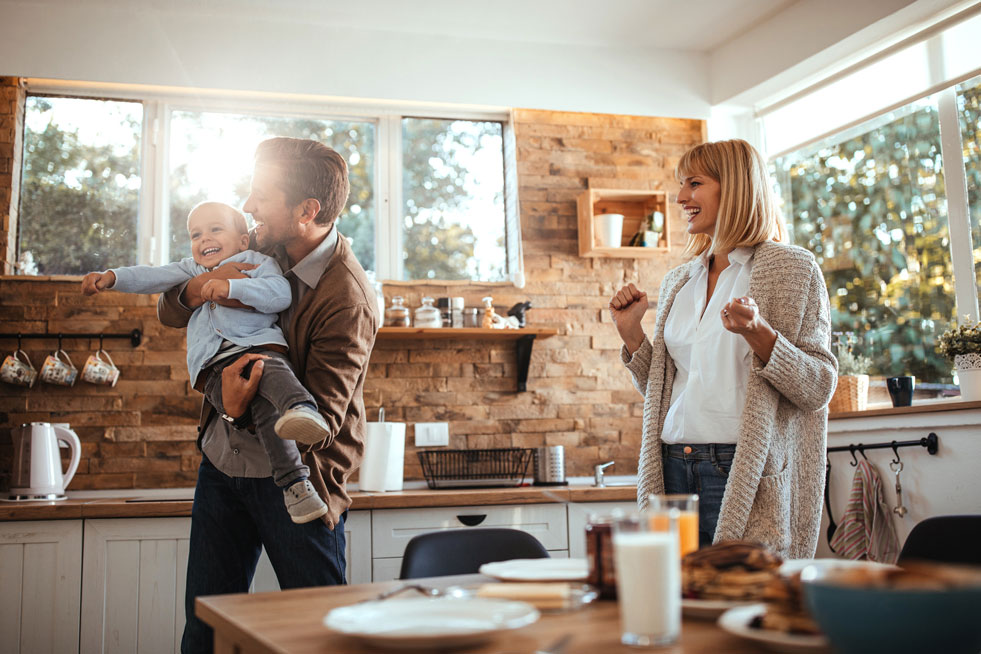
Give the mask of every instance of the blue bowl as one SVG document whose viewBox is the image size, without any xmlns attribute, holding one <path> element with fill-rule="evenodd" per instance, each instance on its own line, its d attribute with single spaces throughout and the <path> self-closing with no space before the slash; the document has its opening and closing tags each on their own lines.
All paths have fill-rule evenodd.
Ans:
<svg viewBox="0 0 981 654">
<path fill-rule="evenodd" d="M 855 586 L 836 581 L 833 573 L 818 574 L 816 578 L 802 584 L 809 612 L 838 654 L 867 654 L 886 651 L 892 654 L 920 654 L 934 652 L 948 654 L 977 654 L 981 649 L 981 619 L 978 608 L 981 604 L 981 587 L 955 588 L 944 590 L 914 590 Z"/>
</svg>

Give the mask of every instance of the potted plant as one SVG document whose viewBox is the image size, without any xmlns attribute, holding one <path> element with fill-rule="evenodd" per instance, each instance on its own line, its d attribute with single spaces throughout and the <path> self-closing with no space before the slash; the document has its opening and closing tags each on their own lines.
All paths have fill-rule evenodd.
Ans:
<svg viewBox="0 0 981 654">
<path fill-rule="evenodd" d="M 981 400 L 981 322 L 973 322 L 966 316 L 964 324 L 952 326 L 941 335 L 938 342 L 937 350 L 944 356 L 953 359 L 963 400 L 970 401 Z"/>
<path fill-rule="evenodd" d="M 839 332 L 837 352 L 838 364 L 838 377 L 837 386 L 829 404 L 829 412 L 864 411 L 867 406 L 869 382 L 868 370 L 871 364 L 870 358 L 854 352 L 854 340 L 852 332 L 847 332 L 843 341 Z"/>
</svg>

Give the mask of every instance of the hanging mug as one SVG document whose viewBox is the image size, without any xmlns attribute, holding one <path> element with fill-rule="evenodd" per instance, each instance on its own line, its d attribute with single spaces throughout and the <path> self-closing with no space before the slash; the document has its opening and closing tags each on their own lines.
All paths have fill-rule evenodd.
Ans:
<svg viewBox="0 0 981 654">
<path fill-rule="evenodd" d="M 66 386 L 72 386 L 78 375 L 78 370 L 71 361 L 68 355 L 64 350 L 58 349 L 52 355 L 48 355 L 42 367 L 40 374 L 42 381 L 50 384 Z"/>
<path fill-rule="evenodd" d="M 81 376 L 84 381 L 94 384 L 107 385 L 114 387 L 119 377 L 120 371 L 115 365 L 108 353 L 105 350 L 101 349 L 94 354 L 89 356 L 82 370 Z"/>
<path fill-rule="evenodd" d="M 14 385 L 24 386 L 29 388 L 33 386 L 38 376 L 37 370 L 32 365 L 26 353 L 22 350 L 18 349 L 11 355 L 6 356 L 0 368 L 0 378 L 4 382 Z"/>
</svg>

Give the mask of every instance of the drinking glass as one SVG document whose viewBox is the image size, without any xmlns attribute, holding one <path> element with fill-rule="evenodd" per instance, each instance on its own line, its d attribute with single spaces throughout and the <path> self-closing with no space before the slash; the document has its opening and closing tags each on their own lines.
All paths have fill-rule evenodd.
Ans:
<svg viewBox="0 0 981 654">
<path fill-rule="evenodd" d="M 619 516 L 613 522 L 613 540 L 616 570 L 620 571 L 616 580 L 621 620 L 621 642 L 628 646 L 651 647 L 667 646 L 678 641 L 681 628 L 681 576 L 678 532 L 679 512 L 676 508 L 665 511 L 650 511 Z"/>
<path fill-rule="evenodd" d="M 679 521 L 679 554 L 681 558 L 687 554 L 698 549 L 699 545 L 698 522 L 698 494 L 655 494 L 649 496 L 649 508 L 653 511 L 662 511 L 670 509 L 676 509 L 680 512 Z"/>
</svg>

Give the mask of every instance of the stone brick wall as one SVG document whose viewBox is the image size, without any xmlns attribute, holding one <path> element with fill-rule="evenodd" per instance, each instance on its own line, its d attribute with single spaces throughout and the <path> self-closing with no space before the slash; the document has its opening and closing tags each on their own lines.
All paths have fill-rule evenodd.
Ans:
<svg viewBox="0 0 981 654">
<path fill-rule="evenodd" d="M 515 112 L 521 219 L 527 283 L 523 289 L 500 285 L 385 285 L 385 296 L 402 295 L 415 307 L 422 296 L 461 295 L 474 307 L 488 293 L 500 308 L 531 299 L 530 324 L 558 329 L 559 335 L 536 341 L 526 393 L 516 393 L 514 342 L 489 340 L 377 341 L 364 392 L 370 420 L 385 406 L 387 421 L 407 421 L 406 479 L 422 479 L 411 425 L 418 421 L 448 421 L 451 448 L 478 448 L 559 444 L 566 446 L 567 475 L 590 475 L 595 462 L 616 460 L 610 474 L 635 473 L 640 434 L 642 402 L 618 359 L 619 340 L 605 308 L 612 292 L 627 281 L 638 282 L 654 296 L 664 272 L 682 261 L 684 220 L 676 206 L 668 207 L 674 245 L 671 253 L 656 259 L 591 259 L 578 257 L 576 195 L 586 188 L 676 189 L 672 167 L 687 148 L 704 140 L 704 122 L 692 120 L 520 110 Z M 146 335 L 143 345 L 135 349 L 122 340 L 106 344 L 122 373 L 116 388 L 99 388 L 80 382 L 71 390 L 42 384 L 26 392 L 4 384 L 0 396 L 0 488 L 6 487 L 10 455 L 9 426 L 29 421 L 71 422 L 84 444 L 82 461 L 72 489 L 193 486 L 198 458 L 194 443 L 199 397 L 187 384 L 184 332 L 161 327 L 155 319 L 155 298 L 113 293 L 83 299 L 73 279 L 17 280 L 0 278 L 0 332 L 35 331 L 126 331 L 139 326 Z M 65 348 L 79 367 L 98 342 L 65 341 Z M 24 345 L 37 367 L 56 341 L 29 341 Z M 8 340 L 0 342 L 6 355 L 16 345 Z"/>
</svg>

